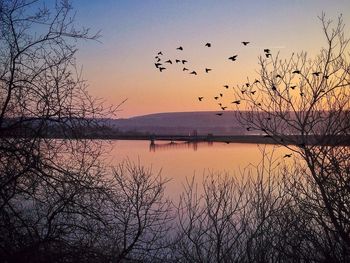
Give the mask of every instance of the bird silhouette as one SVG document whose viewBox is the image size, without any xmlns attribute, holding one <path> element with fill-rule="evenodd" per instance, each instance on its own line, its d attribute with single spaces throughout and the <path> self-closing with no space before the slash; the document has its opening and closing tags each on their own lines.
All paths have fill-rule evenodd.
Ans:
<svg viewBox="0 0 350 263">
<path fill-rule="evenodd" d="M 215 100 L 219 100 L 217 99 L 220 97 L 216 96 L 214 98 Z"/>
<path fill-rule="evenodd" d="M 265 54 L 266 53 L 270 53 L 270 49 L 264 49 Z"/>
<path fill-rule="evenodd" d="M 275 85 L 273 85 L 271 89 L 275 91 L 277 91 L 277 89 Z"/>
<path fill-rule="evenodd" d="M 245 83 L 246 87 L 249 87 L 251 85 L 249 83 Z"/>
<path fill-rule="evenodd" d="M 283 158 L 289 158 L 293 155 L 291 153 L 289 154 L 285 154 Z"/>
<path fill-rule="evenodd" d="M 318 77 L 321 73 L 322 72 L 314 72 L 312 73 L 313 75 Z"/>
<path fill-rule="evenodd" d="M 291 73 L 296 74 L 301 74 L 300 70 L 295 70 Z"/>
<path fill-rule="evenodd" d="M 176 63 L 180 63 L 182 61 L 178 59 L 175 60 Z"/>
<path fill-rule="evenodd" d="M 211 47 L 211 43 L 206 43 L 205 46 L 207 47 Z"/>
<path fill-rule="evenodd" d="M 161 60 L 158 56 L 157 61 L 158 62 L 162 61 Z"/>
<path fill-rule="evenodd" d="M 160 72 L 161 72 L 167 68 L 164 67 L 159 67 Z"/>
<path fill-rule="evenodd" d="M 258 102 L 257 106 L 261 106 L 263 104 L 259 103 Z"/>
<path fill-rule="evenodd" d="M 282 78 L 280 74 L 278 74 L 277 73 L 276 78 Z"/>
<path fill-rule="evenodd" d="M 197 75 L 196 71 L 193 71 L 188 74 L 190 74 Z"/>
<path fill-rule="evenodd" d="M 227 59 L 234 61 L 236 61 L 238 55 L 234 55 L 230 57 Z"/>
<path fill-rule="evenodd" d="M 253 95 L 257 92 L 255 91 L 254 91 L 249 92 Z"/>
<path fill-rule="evenodd" d="M 188 71 L 188 69 L 184 67 L 183 70 L 184 71 Z"/>
<path fill-rule="evenodd" d="M 245 46 L 246 46 L 251 42 L 244 41 L 242 42 L 241 43 Z"/>
<path fill-rule="evenodd" d="M 204 97 L 198 97 L 198 100 L 201 101 L 202 101 Z"/>
<path fill-rule="evenodd" d="M 304 96 L 304 93 L 302 92 L 298 93 L 301 95 L 299 96 Z"/>
<path fill-rule="evenodd" d="M 183 48 L 182 46 L 181 46 L 177 48 L 177 50 L 181 50 L 182 52 Z"/>
<path fill-rule="evenodd" d="M 162 55 L 164 54 L 160 51 L 159 53 L 158 51 L 158 55 Z"/>
<path fill-rule="evenodd" d="M 222 107 L 222 103 L 218 103 L 219 106 Z"/>
<path fill-rule="evenodd" d="M 222 106 L 221 109 L 224 110 L 228 107 L 226 106 Z"/>
<path fill-rule="evenodd" d="M 157 68 L 163 64 L 160 63 L 155 63 L 156 68 Z"/>
<path fill-rule="evenodd" d="M 224 114 L 222 113 L 216 113 L 217 116 L 222 116 Z"/>
<path fill-rule="evenodd" d="M 207 68 L 205 68 L 205 72 L 207 73 L 213 69 Z"/>
<path fill-rule="evenodd" d="M 223 88 L 224 86 L 227 90 L 229 87 L 228 85 L 223 85 Z"/>
<path fill-rule="evenodd" d="M 188 62 L 187 60 L 182 60 L 182 64 L 184 64 Z"/>
<path fill-rule="evenodd" d="M 166 61 L 163 63 L 168 63 L 172 64 L 172 61 L 170 59 Z"/>
<path fill-rule="evenodd" d="M 265 54 L 266 58 L 268 58 L 272 55 L 269 53 L 267 53 Z"/>
<path fill-rule="evenodd" d="M 231 103 L 236 104 L 238 104 L 236 105 L 240 104 L 240 100 L 236 100 Z"/>
<path fill-rule="evenodd" d="M 219 97 L 223 97 L 223 94 L 222 93 L 218 94 L 221 96 Z"/>
<path fill-rule="evenodd" d="M 330 77 L 327 75 L 322 76 L 326 79 L 328 79 Z"/>
<path fill-rule="evenodd" d="M 296 87 L 296 85 L 294 85 L 292 86 L 289 87 L 294 90 Z"/>
<path fill-rule="evenodd" d="M 241 90 L 241 92 L 243 95 L 246 91 L 247 90 Z"/>
<path fill-rule="evenodd" d="M 253 84 L 260 83 L 260 81 L 256 79 Z"/>
</svg>

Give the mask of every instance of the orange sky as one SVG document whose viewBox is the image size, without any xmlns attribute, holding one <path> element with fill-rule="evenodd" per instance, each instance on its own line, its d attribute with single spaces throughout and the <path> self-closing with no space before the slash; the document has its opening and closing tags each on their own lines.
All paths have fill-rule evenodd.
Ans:
<svg viewBox="0 0 350 263">
<path fill-rule="evenodd" d="M 102 29 L 102 43 L 94 42 L 84 42 L 79 44 L 78 62 L 83 66 L 84 76 L 88 81 L 91 94 L 105 99 L 108 104 L 119 104 L 122 100 L 127 99 L 120 109 L 117 117 L 127 117 L 158 112 L 218 110 L 217 103 L 211 98 L 222 92 L 227 101 L 232 101 L 234 93 L 222 87 L 226 83 L 232 87 L 255 77 L 255 71 L 258 67 L 257 57 L 268 47 L 272 53 L 281 52 L 282 57 L 288 57 L 291 53 L 306 50 L 312 55 L 316 53 L 324 43 L 321 25 L 317 17 L 323 10 L 330 18 L 335 18 L 342 12 L 348 29 L 350 25 L 350 1 L 303 0 L 275 1 L 219 1 L 181 1 L 177 0 L 161 1 L 111 1 L 89 1 L 77 0 L 72 2 L 77 10 L 77 21 L 81 24 L 89 26 L 94 30 Z M 164 54 L 165 59 L 185 59 L 190 62 L 185 67 L 198 71 L 197 76 L 182 72 L 182 65 L 171 65 L 161 73 L 154 66 L 155 56 L 160 49 Z M 237 54 L 237 61 L 231 62 L 228 57 Z M 208 74 L 204 73 L 205 66 L 214 69 Z M 243 46 L 240 41 L 251 41 L 247 47 Z M 203 96 L 207 99 L 200 103 L 196 97 Z M 212 42 L 212 47 L 208 48 L 204 46 L 206 42 Z M 183 51 L 175 50 L 180 45 L 184 47 Z"/>
</svg>

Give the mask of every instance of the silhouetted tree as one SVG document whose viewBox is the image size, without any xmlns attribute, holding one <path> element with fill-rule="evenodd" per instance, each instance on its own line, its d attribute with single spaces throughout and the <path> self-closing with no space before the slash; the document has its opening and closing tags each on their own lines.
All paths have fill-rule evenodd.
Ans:
<svg viewBox="0 0 350 263">
<path fill-rule="evenodd" d="M 298 197 L 303 204 L 299 209 L 306 210 L 308 215 L 316 225 L 322 229 L 323 234 L 327 236 L 330 250 L 334 249 L 340 253 L 339 258 L 343 260 L 349 259 L 350 249 L 350 182 L 349 164 L 350 156 L 349 142 L 350 128 L 349 106 L 350 84 L 349 39 L 345 35 L 344 25 L 341 15 L 333 28 L 333 23 L 322 14 L 320 18 L 327 44 L 314 58 L 310 58 L 306 52 L 294 54 L 288 59 L 284 60 L 280 59 L 278 54 L 273 54 L 268 58 L 261 56 L 259 60 L 259 79 L 252 84 L 244 94 L 237 92 L 237 96 L 246 105 L 248 112 L 240 115 L 240 120 L 243 124 L 272 137 L 275 142 L 287 148 L 302 160 L 295 169 L 299 169 L 303 174 L 303 181 L 307 186 L 297 185 L 301 188 Z M 250 93 L 254 90 L 255 94 Z"/>
<path fill-rule="evenodd" d="M 57 1 L 51 9 L 39 0 L 16 0 L 11 1 L 0 1 L 0 234 L 0 259 L 6 262 L 34 262 L 63 261 L 68 258 L 72 259 L 78 255 L 77 249 L 88 248 L 92 241 L 90 222 L 101 216 L 92 201 L 98 199 L 101 193 L 103 179 L 102 166 L 99 159 L 102 143 L 81 139 L 72 141 L 66 138 L 77 138 L 81 129 L 100 125 L 95 118 L 111 112 L 104 109 L 99 101 L 94 100 L 86 91 L 86 85 L 80 76 L 75 63 L 76 43 L 78 39 L 97 39 L 98 35 L 89 33 L 89 29 L 77 29 L 74 25 L 74 18 L 71 14 L 72 7 L 68 1 Z M 63 139 L 53 140 L 49 138 L 53 131 L 58 132 Z M 93 254 L 86 252 L 86 259 Z"/>
</svg>

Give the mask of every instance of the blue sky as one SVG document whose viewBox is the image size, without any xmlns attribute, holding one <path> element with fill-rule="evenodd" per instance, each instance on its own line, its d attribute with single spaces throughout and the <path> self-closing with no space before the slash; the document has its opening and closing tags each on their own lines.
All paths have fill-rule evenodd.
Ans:
<svg viewBox="0 0 350 263">
<path fill-rule="evenodd" d="M 325 44 L 318 16 L 324 11 L 329 18 L 336 19 L 342 12 L 347 29 L 350 25 L 350 1 L 342 0 L 327 1 L 323 0 L 239 1 L 235 0 L 231 1 L 149 0 L 132 0 L 118 1 L 106 0 L 96 1 L 72 0 L 73 6 L 77 12 L 76 19 L 77 23 L 90 28 L 94 31 L 101 30 L 101 42 L 81 42 L 79 46 L 78 61 L 82 66 L 92 94 L 105 98 L 108 103 L 115 104 L 127 98 L 120 116 L 125 117 L 157 112 L 201 110 L 214 110 L 210 105 L 199 105 L 194 103 L 197 94 L 207 94 L 223 83 L 229 82 L 234 84 L 253 74 L 257 68 L 257 58 L 264 48 L 268 47 L 286 57 L 292 53 L 304 50 L 313 55 Z M 160 74 L 153 66 L 155 55 L 160 49 L 173 59 L 177 56 L 176 49 L 179 45 L 185 46 L 182 55 L 193 62 L 192 66 L 198 70 L 205 64 L 214 67 L 213 74 L 208 77 L 200 76 L 195 80 L 176 71 L 170 71 Z M 241 58 L 239 66 L 233 66 L 226 61 L 227 57 L 238 52 Z M 250 47 L 243 49 L 240 41 L 251 41 Z M 212 42 L 212 50 L 202 48 L 205 42 Z"/>
</svg>

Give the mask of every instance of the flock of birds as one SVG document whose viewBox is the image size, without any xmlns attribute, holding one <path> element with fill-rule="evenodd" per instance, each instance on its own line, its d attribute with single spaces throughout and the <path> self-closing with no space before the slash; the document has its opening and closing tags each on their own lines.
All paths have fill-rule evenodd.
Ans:
<svg viewBox="0 0 350 263">
<path fill-rule="evenodd" d="M 182 71 L 187 72 L 192 75 L 198 75 L 197 71 L 189 69 L 186 65 L 189 62 L 185 59 L 177 59 L 173 60 L 169 59 L 165 60 L 164 56 L 162 51 L 159 51 L 155 57 L 156 60 L 154 64 L 157 69 L 161 72 L 167 69 L 166 64 L 168 66 L 173 64 L 173 63 L 182 65 Z M 247 82 L 240 91 L 242 95 L 248 93 L 255 96 L 256 91 L 253 87 L 260 82 L 257 78 L 254 82 L 250 83 Z M 217 101 L 219 106 L 222 111 L 224 111 L 229 107 L 223 105 L 219 100 L 225 95 L 222 92 L 212 98 Z M 270 49 L 266 48 L 262 50 L 264 51 L 265 58 L 271 58 L 272 54 Z M 227 59 L 233 62 L 237 61 L 238 55 L 234 54 Z M 278 88 L 272 83 L 271 88 L 272 92 L 279 93 Z M 311 73 L 314 77 L 318 77 L 323 73 L 319 71 Z M 210 73 L 213 69 L 205 67 L 203 73 L 205 72 L 206 74 Z M 241 104 L 241 100 L 234 100 L 230 103 L 238 105 Z M 301 70 L 295 69 L 297 70 L 292 71 L 292 74 L 301 74 Z M 243 41 L 241 43 L 244 47 L 251 43 L 248 41 Z M 209 42 L 204 45 L 206 48 L 210 48 L 213 45 Z M 198 101 L 201 102 L 205 99 L 204 96 L 198 96 Z M 182 52 L 184 47 L 180 46 L 175 49 L 178 51 Z M 283 158 L 290 158 L 293 154 L 285 154 Z M 277 79 L 282 79 L 281 75 L 278 74 L 274 77 Z M 298 86 L 292 85 L 288 87 L 293 90 Z M 218 116 L 222 116 L 224 112 L 214 113 Z M 229 85 L 226 84 L 222 86 L 226 89 L 229 89 Z M 248 132 L 254 129 L 251 127 L 246 127 Z M 305 95 L 300 89 L 300 97 Z M 324 74 L 323 78 L 327 79 L 330 77 Z M 257 107 L 262 105 L 260 103 L 256 103 Z M 267 135 L 264 137 L 272 137 Z M 321 92 L 325 92 L 322 89 Z M 270 117 L 266 119 L 271 119 Z"/>
<path fill-rule="evenodd" d="M 177 59 L 173 60 L 169 59 L 165 60 L 164 56 L 162 51 L 159 51 L 155 57 L 156 60 L 154 64 L 157 69 L 161 72 L 167 69 L 166 64 L 167 66 L 172 65 L 174 60 L 174 64 L 180 64 L 183 66 L 182 71 L 187 72 L 192 75 L 198 75 L 197 71 L 188 69 L 186 66 L 187 60 L 185 59 Z M 236 54 L 229 57 L 227 59 L 233 62 L 237 60 L 238 55 Z M 264 53 L 267 58 L 271 57 L 270 49 L 264 49 Z M 212 98 L 217 101 L 223 97 L 223 93 L 220 93 Z M 224 106 L 220 101 L 218 104 L 222 111 L 226 110 L 229 106 Z M 235 100 L 230 103 L 238 105 L 242 102 L 239 100 Z M 241 43 L 244 47 L 251 43 L 248 41 L 243 41 Z M 204 73 L 209 73 L 213 69 L 209 68 L 204 68 Z M 213 45 L 209 42 L 203 46 L 209 48 Z M 182 52 L 184 47 L 180 46 L 175 49 Z M 256 90 L 250 90 L 250 94 L 254 95 L 256 92 Z M 222 86 L 228 90 L 230 86 L 226 84 Z M 221 112 L 217 113 L 214 113 L 218 116 L 222 116 L 224 114 Z M 204 98 L 203 96 L 199 96 L 198 99 L 201 102 Z M 241 93 L 243 94 L 248 91 L 242 88 Z M 256 84 L 260 82 L 259 80 L 255 80 L 252 85 Z M 252 84 L 246 83 L 246 87 L 250 87 Z M 274 86 L 273 89 L 277 89 Z"/>
<path fill-rule="evenodd" d="M 163 54 L 161 50 L 155 57 L 156 61 L 155 64 L 154 62 L 156 68 L 159 69 L 160 72 L 164 72 L 162 71 L 168 68 L 165 67 L 165 63 L 168 63 L 169 65 L 173 64 L 173 60 L 169 59 L 161 63 Z M 182 64 L 183 66 L 182 72 L 183 71 L 189 71 L 189 74 L 193 75 L 197 75 L 197 72 L 194 70 L 189 70 L 186 66 L 185 64 L 188 62 L 186 59 L 176 59 L 174 60 L 176 64 Z M 213 69 L 210 68 L 205 68 L 205 72 L 208 73 Z M 180 46 L 175 50 L 183 51 L 183 47 L 181 46 Z M 205 47 L 211 47 L 211 43 L 207 43 L 206 42 Z"/>
</svg>

